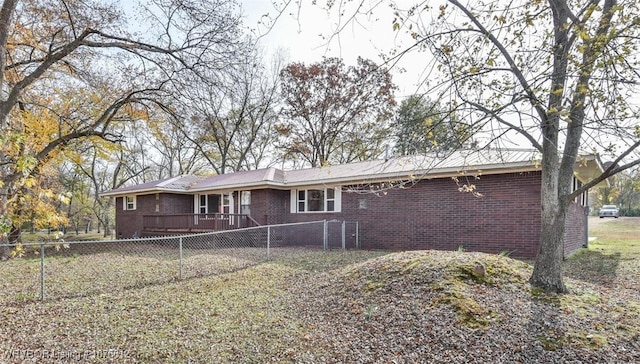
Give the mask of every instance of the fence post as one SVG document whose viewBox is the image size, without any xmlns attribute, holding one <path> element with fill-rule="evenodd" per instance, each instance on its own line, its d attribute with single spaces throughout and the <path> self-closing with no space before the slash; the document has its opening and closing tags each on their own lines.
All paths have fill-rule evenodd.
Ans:
<svg viewBox="0 0 640 364">
<path fill-rule="evenodd" d="M 44 243 L 41 243 L 40 248 L 41 263 L 40 266 L 40 299 L 43 300 L 45 299 L 45 270 L 44 272 L 45 267 L 44 263 L 45 255 Z"/>
<path fill-rule="evenodd" d="M 328 249 L 328 223 L 326 219 L 324 220 L 323 221 L 323 249 L 326 250 Z"/>
<path fill-rule="evenodd" d="M 342 223 L 342 249 L 345 250 L 346 248 L 346 221 L 343 220 Z"/>
<path fill-rule="evenodd" d="M 183 278 L 183 236 L 179 237 L 179 280 L 182 280 Z"/>
<path fill-rule="evenodd" d="M 270 242 L 271 232 L 271 228 L 268 224 L 267 229 L 267 260 L 271 259 L 270 258 Z"/>
</svg>

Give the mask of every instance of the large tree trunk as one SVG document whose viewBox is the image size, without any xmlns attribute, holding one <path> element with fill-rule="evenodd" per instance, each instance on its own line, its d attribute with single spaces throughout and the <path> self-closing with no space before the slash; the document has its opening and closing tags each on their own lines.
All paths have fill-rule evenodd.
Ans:
<svg viewBox="0 0 640 364">
<path fill-rule="evenodd" d="M 564 238 L 567 204 L 560 197 L 561 193 L 565 193 L 571 184 L 561 179 L 565 176 L 560 169 L 558 153 L 556 147 L 558 139 L 557 131 L 559 127 L 558 115 L 552 115 L 555 117 L 547 119 L 542 128 L 544 135 L 543 145 L 541 187 L 541 234 L 538 251 L 533 273 L 529 281 L 532 286 L 542 288 L 548 292 L 563 293 L 567 291 L 563 282 L 562 269 Z"/>
<path fill-rule="evenodd" d="M 18 0 L 4 0 L 0 9 L 0 132 L 4 132 L 7 124 L 8 115 L 12 105 L 5 99 L 6 95 L 5 90 L 5 75 L 7 51 L 7 43 L 10 32 L 11 19 L 16 8 Z M 7 167 L 3 165 L 0 169 L 0 177 L 3 179 L 0 188 L 0 225 L 4 225 L 4 221 L 7 217 L 8 191 L 6 184 Z M 8 231 L 0 231 L 0 245 L 9 243 Z M 5 259 L 9 257 L 10 251 L 10 247 L 6 246 L 0 249 L 0 258 Z M 4 154 L 0 154 L 0 161 L 5 162 Z"/>
<path fill-rule="evenodd" d="M 0 240 L 0 244 L 6 244 L 2 248 L 0 254 L 0 260 L 5 260 L 11 257 L 11 245 L 22 244 L 22 240 L 21 236 L 22 232 L 21 228 L 14 225 L 10 227 L 10 232 L 7 234 L 3 234 L 3 238 Z"/>
<path fill-rule="evenodd" d="M 538 250 L 538 255 L 534 266 L 534 270 L 530 280 L 531 285 L 545 289 L 546 292 L 566 293 L 567 291 L 563 281 L 563 275 L 562 264 L 564 256 L 563 252 L 566 215 L 567 210 L 563 203 L 558 202 L 552 206 L 543 206 L 541 239 Z"/>
</svg>

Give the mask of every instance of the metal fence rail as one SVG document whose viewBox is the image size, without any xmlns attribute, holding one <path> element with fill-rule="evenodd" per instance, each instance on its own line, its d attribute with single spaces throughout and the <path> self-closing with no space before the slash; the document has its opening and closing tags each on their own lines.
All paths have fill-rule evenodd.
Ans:
<svg viewBox="0 0 640 364">
<path fill-rule="evenodd" d="M 310 248 L 317 249 L 343 249 L 359 247 L 357 222 L 323 221 L 274 225 L 208 233 L 165 237 L 96 241 L 24 243 L 20 246 L 9 246 L 15 257 L 0 262 L 0 303 L 22 302 L 48 298 L 76 297 L 124 290 L 133 288 L 231 272 L 264 262 L 282 255 L 290 254 L 292 249 Z M 0 250 L 7 245 L 0 245 Z"/>
</svg>

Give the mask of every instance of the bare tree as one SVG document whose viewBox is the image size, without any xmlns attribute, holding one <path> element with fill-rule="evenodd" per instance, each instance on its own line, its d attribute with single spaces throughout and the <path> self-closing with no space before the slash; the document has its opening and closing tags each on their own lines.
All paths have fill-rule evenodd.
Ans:
<svg viewBox="0 0 640 364">
<path fill-rule="evenodd" d="M 638 122 L 639 106 L 633 95 L 639 94 L 640 76 L 637 69 L 640 29 L 638 1 L 627 1 L 623 5 L 614 0 L 575 2 L 563 0 L 500 2 L 450 0 L 434 7 L 430 1 L 417 1 L 409 8 L 392 1 L 391 6 L 395 19 L 392 26 L 398 37 L 409 41 L 409 46 L 388 56 L 388 64 L 395 64 L 408 55 L 422 52 L 424 74 L 423 91 L 435 100 L 451 100 L 450 109 L 455 109 L 476 129 L 483 130 L 474 139 L 485 141 L 487 146 L 500 147 L 508 143 L 529 144 L 541 153 L 542 181 L 541 213 L 542 227 L 539 250 L 530 283 L 549 291 L 566 292 L 562 274 L 563 240 L 568 206 L 574 198 L 611 176 L 639 164 L 640 128 Z M 575 166 L 581 153 L 593 151 L 610 155 L 613 161 L 602 173 L 575 190 L 571 188 Z M 390 11 L 379 2 L 358 1 L 350 8 L 348 3 L 340 0 L 342 18 L 336 29 L 342 29 L 347 23 L 379 11 Z M 325 6 L 338 6 L 333 2 L 327 2 Z"/>
<path fill-rule="evenodd" d="M 188 124 L 178 127 L 175 122 L 169 119 L 161 120 L 164 116 L 160 115 L 148 126 L 151 128 L 149 142 L 153 154 L 156 154 L 155 158 L 152 157 L 153 168 L 156 172 L 154 179 L 162 179 L 187 174 L 195 174 L 202 173 L 207 167 L 207 161 L 200 153 L 197 144 L 188 136 L 196 133 Z"/>
<path fill-rule="evenodd" d="M 91 185 L 88 183 L 87 178 L 77 171 L 71 163 L 64 163 L 60 166 L 58 174 L 61 186 L 63 186 L 64 191 L 59 191 L 67 197 L 66 214 L 70 227 L 74 230 L 77 236 L 81 228 L 88 232 L 88 226 L 93 214 L 91 209 L 92 201 Z"/>
<path fill-rule="evenodd" d="M 274 109 L 279 101 L 278 86 L 278 73 L 281 67 L 282 58 L 277 54 L 269 68 L 262 63 L 260 54 L 255 50 L 240 61 L 232 72 L 227 73 L 224 79 L 212 79 L 207 82 L 203 82 L 180 91 L 178 103 L 182 105 L 182 117 L 178 122 L 185 135 L 189 138 L 216 173 L 221 174 L 228 172 L 257 168 L 271 162 L 271 148 L 275 132 L 273 127 L 278 117 Z"/>
</svg>

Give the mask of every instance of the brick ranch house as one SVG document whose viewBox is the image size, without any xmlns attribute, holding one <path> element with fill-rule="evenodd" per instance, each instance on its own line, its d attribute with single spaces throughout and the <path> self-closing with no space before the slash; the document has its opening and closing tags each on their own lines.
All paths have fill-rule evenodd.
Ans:
<svg viewBox="0 0 640 364">
<path fill-rule="evenodd" d="M 424 249 L 457 250 L 460 246 L 467 250 L 494 253 L 506 251 L 517 257 L 536 257 L 541 228 L 541 171 L 535 152 L 528 150 L 485 150 L 481 151 L 459 151 L 443 158 L 420 156 L 404 157 L 296 170 L 269 168 L 210 176 L 180 176 L 112 190 L 101 195 L 116 198 L 116 233 L 119 238 L 165 235 L 236 228 L 259 225 L 326 220 L 358 221 L 361 247 L 367 249 L 413 250 Z M 564 251 L 566 256 L 587 244 L 588 193 L 584 194 L 571 203 L 567 220 Z M 596 155 L 584 155 L 576 164 L 574 180 L 575 188 L 603 171 Z"/>
</svg>

